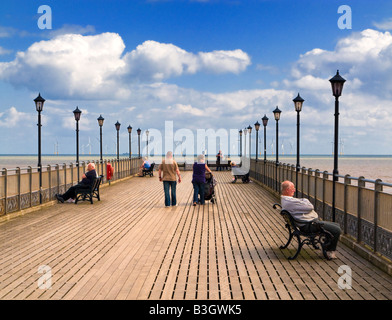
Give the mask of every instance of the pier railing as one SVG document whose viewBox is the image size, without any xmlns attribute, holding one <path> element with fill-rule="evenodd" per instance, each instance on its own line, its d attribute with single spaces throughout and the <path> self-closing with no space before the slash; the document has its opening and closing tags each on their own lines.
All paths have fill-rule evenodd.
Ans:
<svg viewBox="0 0 392 320">
<path fill-rule="evenodd" d="M 375 180 L 370 180 L 363 177 L 352 177 L 348 175 L 339 175 L 336 184 L 335 221 L 339 223 L 345 235 L 349 236 L 357 242 L 367 246 L 374 251 L 392 260 L 392 184 L 383 182 L 379 179 Z M 286 180 L 292 181 L 296 186 L 298 193 L 298 197 L 307 198 L 312 202 L 316 211 L 323 220 L 332 221 L 332 180 L 333 174 L 326 171 L 302 167 L 298 174 L 298 184 L 296 180 L 296 165 L 281 163 L 277 166 L 275 161 L 268 161 L 251 159 L 250 176 L 278 194 L 280 194 L 280 183 Z"/>
<path fill-rule="evenodd" d="M 59 193 L 63 193 L 70 187 L 78 182 L 78 169 L 80 178 L 87 169 L 87 164 L 91 162 L 95 164 L 97 174 L 104 176 L 102 183 L 108 183 L 107 176 L 107 164 L 110 164 L 113 169 L 113 175 L 110 181 L 115 181 L 130 176 L 135 175 L 138 171 L 142 160 L 138 158 L 124 158 L 119 160 L 115 159 L 111 160 L 110 159 L 100 162 L 99 160 L 93 161 L 80 162 L 78 167 L 75 163 L 68 163 L 42 166 L 42 189 L 39 188 L 39 177 L 40 173 L 38 167 L 19 167 L 11 169 L 1 168 L 0 181 L 0 216 L 13 212 L 36 206 L 40 204 L 55 200 L 55 194 Z"/>
</svg>

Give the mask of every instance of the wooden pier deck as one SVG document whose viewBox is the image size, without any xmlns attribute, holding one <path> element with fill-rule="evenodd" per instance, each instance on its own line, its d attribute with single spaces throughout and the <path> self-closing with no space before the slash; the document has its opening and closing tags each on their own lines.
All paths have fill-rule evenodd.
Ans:
<svg viewBox="0 0 392 320">
<path fill-rule="evenodd" d="M 192 196 L 191 172 L 183 172 L 183 182 L 177 186 L 178 207 L 164 208 L 162 184 L 157 177 L 131 178 L 101 189 L 101 202 L 95 201 L 93 205 L 86 202 L 75 205 L 70 203 L 56 204 L 0 223 L 0 299 L 133 299 L 191 300 L 195 299 L 302 300 L 392 300 L 392 277 L 381 271 L 340 243 L 337 260 L 327 261 L 323 258 L 321 252 L 305 246 L 297 260 L 290 261 L 286 258 L 295 251 L 294 246 L 282 250 L 278 247 L 286 242 L 287 235 L 282 218 L 271 206 L 277 200 L 256 183 L 230 183 L 233 176 L 228 172 L 215 172 L 218 183 L 216 187 L 217 204 L 211 204 L 208 200 L 205 206 L 191 206 Z M 352 289 L 342 289 L 338 288 L 339 266 L 350 266 L 352 273 Z M 52 277 L 49 282 L 42 279 L 50 273 L 39 273 L 39 266 L 47 266 Z"/>
</svg>

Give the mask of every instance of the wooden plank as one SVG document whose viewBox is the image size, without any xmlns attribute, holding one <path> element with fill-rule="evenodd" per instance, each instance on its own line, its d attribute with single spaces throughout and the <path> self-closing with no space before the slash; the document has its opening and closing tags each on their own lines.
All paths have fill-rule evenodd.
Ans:
<svg viewBox="0 0 392 320">
<path fill-rule="evenodd" d="M 0 223 L 0 298 L 7 299 L 185 299 L 240 299 L 349 300 L 392 299 L 392 278 L 342 245 L 338 245 L 338 260 L 326 261 L 319 250 L 305 246 L 296 261 L 290 261 L 286 258 L 296 249 L 295 243 L 287 249 L 278 249 L 287 239 L 287 231 L 278 212 L 272 209 L 272 204 L 278 200 L 255 183 L 231 183 L 232 177 L 231 172 L 213 172 L 218 182 L 215 191 L 218 203 L 214 204 L 208 201 L 205 206 L 192 207 L 192 172 L 182 172 L 183 183 L 177 185 L 178 207 L 164 209 L 162 184 L 157 177 L 131 178 L 101 189 L 102 201 L 95 201 L 92 206 L 88 203 L 55 205 Z M 339 289 L 337 283 L 339 278 L 338 269 L 342 265 L 351 266 L 353 274 L 353 286 L 351 290 Z M 38 265 L 50 265 L 53 275 L 52 288 L 48 290 L 38 289 L 38 282 L 42 274 L 38 274 Z"/>
</svg>

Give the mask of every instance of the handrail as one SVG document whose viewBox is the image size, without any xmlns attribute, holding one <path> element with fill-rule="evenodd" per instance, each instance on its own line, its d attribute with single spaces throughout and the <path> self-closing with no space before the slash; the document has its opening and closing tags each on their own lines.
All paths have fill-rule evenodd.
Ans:
<svg viewBox="0 0 392 320">
<path fill-rule="evenodd" d="M 359 243 L 364 243 L 370 247 L 376 252 L 392 260 L 392 248 L 389 244 L 392 240 L 392 190 L 383 188 L 392 188 L 392 183 L 384 182 L 380 179 L 368 179 L 362 176 L 355 177 L 339 174 L 336 183 L 337 200 L 335 204 L 336 220 L 341 226 L 345 234 L 355 239 Z M 309 199 L 323 220 L 332 220 L 332 195 L 333 173 L 316 169 L 302 167 L 298 173 L 295 165 L 278 162 L 269 160 L 256 162 L 253 158 L 251 164 L 250 177 L 258 181 L 276 194 L 280 195 L 280 183 L 285 180 L 289 180 L 295 183 L 297 196 Z"/>
</svg>

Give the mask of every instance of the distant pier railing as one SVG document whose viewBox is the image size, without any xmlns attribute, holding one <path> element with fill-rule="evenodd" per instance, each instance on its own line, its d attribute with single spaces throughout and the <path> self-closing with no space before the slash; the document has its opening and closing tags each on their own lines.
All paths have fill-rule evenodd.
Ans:
<svg viewBox="0 0 392 320">
<path fill-rule="evenodd" d="M 91 162 L 95 164 L 97 174 L 104 176 L 102 183 L 108 183 L 107 176 L 107 165 L 109 162 L 113 169 L 113 175 L 110 181 L 115 181 L 130 176 L 135 175 L 138 171 L 142 160 L 138 158 L 124 158 L 122 159 L 105 160 L 87 161 L 80 162 L 78 167 L 75 163 L 48 165 L 42 167 L 42 189 L 39 188 L 39 168 L 30 166 L 10 169 L 2 168 L 0 176 L 0 216 L 13 212 L 36 206 L 40 204 L 40 197 L 42 204 L 56 199 L 55 194 L 60 193 L 64 193 L 68 188 L 77 183 L 78 169 L 80 177 L 87 171 L 87 164 Z"/>
<path fill-rule="evenodd" d="M 335 220 L 341 227 L 345 235 L 349 236 L 359 243 L 366 245 L 376 252 L 392 260 L 392 184 L 383 182 L 379 179 L 375 180 L 370 180 L 363 177 L 352 177 L 348 175 L 340 175 L 336 187 Z M 296 166 L 291 164 L 279 163 L 276 170 L 276 161 L 271 161 L 257 160 L 251 159 L 250 176 L 278 194 L 280 194 L 280 183 L 286 180 L 290 180 L 295 184 L 298 191 L 298 197 L 307 198 L 312 202 L 316 211 L 323 220 L 332 221 L 332 182 L 333 173 L 302 167 L 298 174 L 298 184 L 296 180 Z"/>
</svg>

